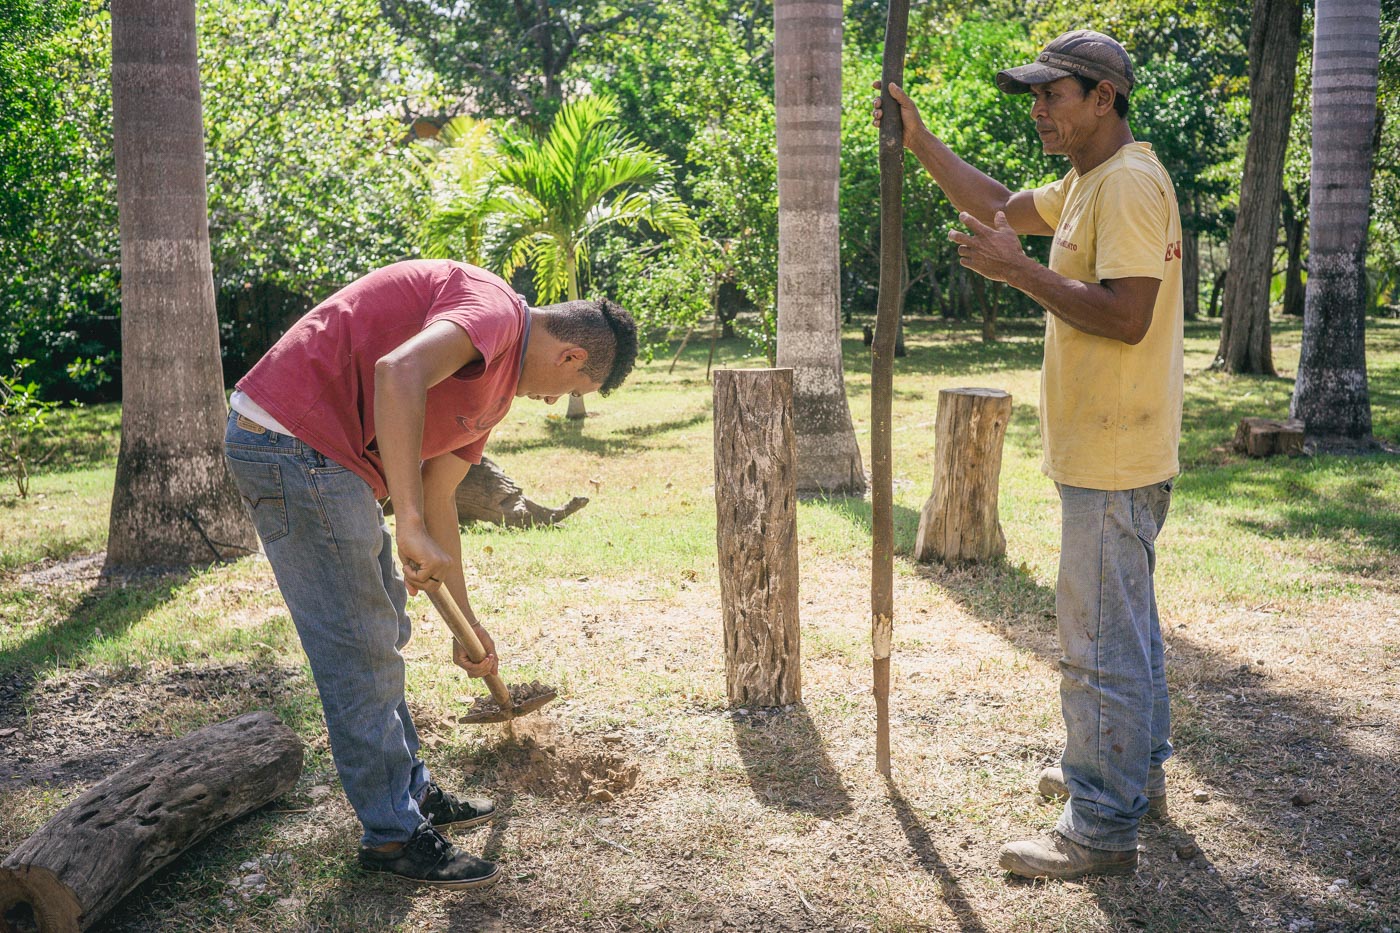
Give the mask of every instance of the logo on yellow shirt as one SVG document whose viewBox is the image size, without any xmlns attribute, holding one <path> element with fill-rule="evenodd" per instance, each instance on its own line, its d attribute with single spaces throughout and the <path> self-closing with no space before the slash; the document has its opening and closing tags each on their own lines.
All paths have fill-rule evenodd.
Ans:
<svg viewBox="0 0 1400 933">
<path fill-rule="evenodd" d="M 1182 259 L 1181 241 L 1179 240 L 1167 245 L 1166 254 L 1164 258 L 1165 263 L 1174 259 Z"/>
<path fill-rule="evenodd" d="M 1057 245 L 1063 249 L 1074 252 L 1079 250 L 1079 245 L 1068 239 L 1068 233 L 1072 228 L 1072 222 L 1066 221 L 1060 225 L 1060 231 L 1065 236 L 1057 236 L 1055 241 Z"/>
</svg>

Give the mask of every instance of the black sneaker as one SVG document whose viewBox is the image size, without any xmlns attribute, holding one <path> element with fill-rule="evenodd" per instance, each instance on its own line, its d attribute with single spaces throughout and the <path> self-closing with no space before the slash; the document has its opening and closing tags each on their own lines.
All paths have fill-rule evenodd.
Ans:
<svg viewBox="0 0 1400 933">
<path fill-rule="evenodd" d="M 436 829 L 451 826 L 462 829 L 478 826 L 490 821 L 495 815 L 495 805 L 491 800 L 483 798 L 463 798 L 444 790 L 434 782 L 429 781 L 423 800 L 419 804 L 420 812 Z"/>
<path fill-rule="evenodd" d="M 501 872 L 494 863 L 480 859 L 461 850 L 425 821 L 399 850 L 387 853 L 361 847 L 357 859 L 363 871 L 385 872 L 424 884 L 447 889 L 483 889 L 494 885 L 500 878 Z"/>
</svg>

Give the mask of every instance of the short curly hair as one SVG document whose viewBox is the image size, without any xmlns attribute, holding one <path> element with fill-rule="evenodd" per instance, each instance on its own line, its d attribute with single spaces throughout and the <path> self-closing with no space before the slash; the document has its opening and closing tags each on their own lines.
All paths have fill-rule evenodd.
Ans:
<svg viewBox="0 0 1400 933">
<path fill-rule="evenodd" d="M 636 324 L 630 313 L 610 299 L 569 301 L 545 306 L 535 309 L 543 313 L 542 322 L 551 335 L 562 341 L 583 347 L 589 354 L 583 369 L 584 374 L 602 383 L 598 393 L 605 396 L 622 384 L 634 366 L 638 348 Z"/>
</svg>

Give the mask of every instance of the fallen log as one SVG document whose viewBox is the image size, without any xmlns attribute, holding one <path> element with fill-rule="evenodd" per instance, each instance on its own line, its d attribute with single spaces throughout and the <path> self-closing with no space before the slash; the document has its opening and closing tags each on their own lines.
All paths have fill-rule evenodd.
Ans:
<svg viewBox="0 0 1400 933">
<path fill-rule="evenodd" d="M 522 488 L 507 476 L 501 468 L 487 457 L 483 457 L 479 463 L 472 466 L 456 490 L 455 496 L 460 522 L 485 521 L 512 527 L 533 527 L 537 525 L 553 526 L 588 504 L 589 498 L 573 496 L 563 507 L 555 509 L 538 504 L 524 495 Z M 384 506 L 385 515 L 393 514 L 392 501 L 386 500 Z"/>
<path fill-rule="evenodd" d="M 0 931 L 53 933 L 86 930 L 112 909 L 126 894 L 219 826 L 260 807 L 293 788 L 301 774 L 303 751 L 301 739 L 269 712 L 258 711 L 206 727 L 172 741 L 90 788 L 23 842 L 0 865 Z"/>
</svg>

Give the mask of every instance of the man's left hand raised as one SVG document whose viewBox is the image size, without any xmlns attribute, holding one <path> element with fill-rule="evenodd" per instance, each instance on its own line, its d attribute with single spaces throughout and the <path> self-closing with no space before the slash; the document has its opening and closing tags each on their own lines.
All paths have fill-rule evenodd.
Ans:
<svg viewBox="0 0 1400 933">
<path fill-rule="evenodd" d="M 1019 237 L 1008 221 L 1004 212 L 999 211 L 995 213 L 994 226 L 988 226 L 968 212 L 959 213 L 959 219 L 969 229 L 969 233 L 949 229 L 948 238 L 957 244 L 961 265 L 993 281 L 1010 282 L 1029 260 L 1022 248 Z"/>
</svg>

